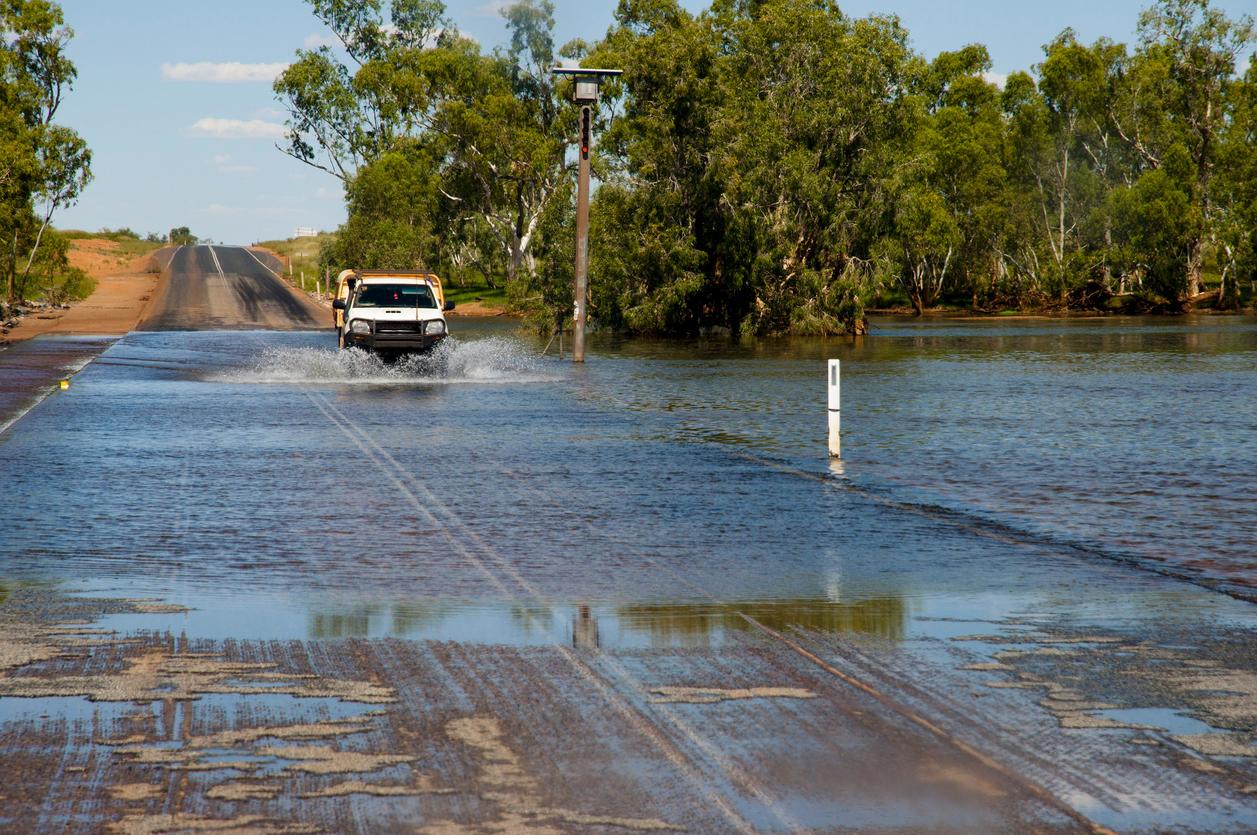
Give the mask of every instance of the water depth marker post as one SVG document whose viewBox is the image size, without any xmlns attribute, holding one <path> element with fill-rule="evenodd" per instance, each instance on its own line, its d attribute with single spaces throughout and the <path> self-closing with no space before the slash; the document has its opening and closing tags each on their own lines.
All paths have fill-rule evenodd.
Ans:
<svg viewBox="0 0 1257 835">
<path fill-rule="evenodd" d="M 836 359 L 829 359 L 828 364 L 828 427 L 829 431 L 828 444 L 830 458 L 841 459 L 841 440 L 840 433 L 841 425 L 840 408 L 841 404 L 840 367 L 840 361 Z"/>
</svg>

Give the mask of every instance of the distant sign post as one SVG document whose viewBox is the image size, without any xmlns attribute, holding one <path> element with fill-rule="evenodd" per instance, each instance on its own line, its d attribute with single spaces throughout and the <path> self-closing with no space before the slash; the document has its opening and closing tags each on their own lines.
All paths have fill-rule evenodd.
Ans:
<svg viewBox="0 0 1257 835">
<path fill-rule="evenodd" d="M 592 142 L 592 119 L 593 107 L 598 101 L 599 85 L 604 78 L 622 75 L 623 70 L 556 67 L 553 73 L 574 76 L 574 100 L 581 105 L 579 129 L 579 153 L 574 294 L 573 362 L 584 362 L 584 340 L 588 309 L 588 237 L 590 190 L 590 164 L 589 159 Z"/>
</svg>

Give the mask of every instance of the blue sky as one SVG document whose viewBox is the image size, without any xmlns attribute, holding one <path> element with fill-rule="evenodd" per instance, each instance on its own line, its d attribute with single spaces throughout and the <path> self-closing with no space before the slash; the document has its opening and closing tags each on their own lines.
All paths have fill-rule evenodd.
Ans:
<svg viewBox="0 0 1257 835">
<path fill-rule="evenodd" d="M 233 244 L 289 236 L 298 225 L 334 229 L 344 218 L 340 181 L 280 154 L 271 135 L 283 119 L 270 90 L 268 66 L 287 63 L 298 48 L 327 36 L 301 0 L 217 0 L 213 3 L 160 0 L 62 0 L 67 21 L 77 32 L 69 51 L 79 70 L 78 84 L 61 111 L 60 121 L 84 134 L 93 150 L 95 179 L 77 206 L 58 215 L 58 227 L 90 229 L 125 226 L 147 233 L 187 224 L 198 234 Z M 1052 3 L 1026 3 L 1009 0 L 887 0 L 851 0 L 842 6 L 849 14 L 897 13 L 911 32 L 915 48 L 928 56 L 972 42 L 986 43 L 998 74 L 1028 68 L 1040 59 L 1041 46 L 1067 25 L 1074 27 L 1087 42 L 1103 35 L 1130 42 L 1143 0 L 1058 0 Z M 555 0 L 558 43 L 576 37 L 597 40 L 609 27 L 616 0 Z M 489 48 L 505 40 L 499 0 L 446 0 L 457 26 Z M 1257 14 L 1257 0 L 1214 0 L 1231 15 Z M 695 12 L 708 2 L 681 0 Z"/>
</svg>

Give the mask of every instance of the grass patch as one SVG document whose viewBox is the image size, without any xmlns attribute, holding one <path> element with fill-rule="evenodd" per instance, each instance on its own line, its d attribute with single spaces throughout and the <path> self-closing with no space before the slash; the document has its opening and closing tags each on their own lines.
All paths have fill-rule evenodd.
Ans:
<svg viewBox="0 0 1257 835">
<path fill-rule="evenodd" d="M 327 283 L 334 285 L 338 272 L 332 272 L 328 277 L 328 282 L 324 282 L 325 275 L 320 263 L 322 247 L 335 240 L 335 233 L 321 233 L 317 236 L 265 241 L 259 242 L 258 246 L 264 247 L 279 255 L 285 266 L 283 274 L 293 286 L 312 292 L 321 287 L 324 292 L 329 292 Z"/>
<path fill-rule="evenodd" d="M 58 234 L 68 239 L 107 240 L 117 244 L 116 253 L 121 256 L 126 256 L 132 258 L 150 254 L 168 245 L 164 239 L 154 239 L 155 236 L 142 237 L 133 231 L 125 229 L 117 230 L 104 229 L 97 232 L 88 232 L 81 230 L 57 230 Z"/>
<path fill-rule="evenodd" d="M 447 282 L 444 287 L 446 300 L 454 302 L 459 305 L 475 302 L 495 307 L 505 308 L 507 304 L 507 290 L 503 287 L 496 287 L 492 288 L 483 282 L 470 282 L 461 286 L 455 286 Z"/>
<path fill-rule="evenodd" d="M 290 258 L 294 277 L 299 277 L 300 272 L 305 271 L 308 280 L 317 274 L 321 275 L 320 258 L 322 248 L 327 243 L 335 240 L 334 233 L 322 233 L 317 236 L 278 240 L 262 241 L 258 245 L 271 250 L 283 258 L 286 264 Z"/>
<path fill-rule="evenodd" d="M 284 276 L 296 287 L 309 291 L 316 290 L 315 281 L 325 279 L 320 257 L 325 246 L 335 241 L 336 233 L 321 233 L 317 236 L 258 242 L 258 246 L 266 248 L 280 256 L 285 265 Z M 443 283 L 445 298 L 459 306 L 475 302 L 498 308 L 508 307 L 506 287 L 490 287 L 481 275 L 473 271 L 461 276 L 462 284 L 453 277 L 437 272 Z M 330 283 L 334 285 L 340 270 L 334 268 L 330 273 Z M 303 271 L 305 277 L 304 288 L 301 281 Z M 352 268 L 356 265 L 343 265 L 343 268 Z M 291 278 L 287 270 L 291 262 Z"/>
</svg>

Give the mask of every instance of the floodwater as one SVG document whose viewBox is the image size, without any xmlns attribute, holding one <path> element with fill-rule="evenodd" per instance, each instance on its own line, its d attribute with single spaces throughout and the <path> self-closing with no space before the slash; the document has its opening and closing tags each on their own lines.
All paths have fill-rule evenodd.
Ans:
<svg viewBox="0 0 1257 835">
<path fill-rule="evenodd" d="M 786 675 L 771 636 L 879 687 L 1038 783 L 1073 813 L 1109 826 L 1243 829 L 1257 824 L 1250 793 L 1257 771 L 1243 752 L 1257 729 L 1256 690 L 1239 706 L 1193 701 L 1205 674 L 1250 675 L 1257 666 L 1257 548 L 1257 319 L 1247 318 L 878 322 L 865 340 L 597 341 L 583 368 L 540 353 L 544 343 L 498 320 L 455 320 L 456 337 L 434 356 L 391 365 L 333 348 L 326 332 L 133 332 L 0 435 L 6 533 L 0 541 L 0 590 L 47 584 L 75 594 L 176 604 L 165 611 L 112 610 L 92 626 L 126 635 L 178 635 L 219 646 L 340 645 L 365 658 L 356 639 L 372 639 L 383 663 L 413 654 L 412 672 L 449 652 L 490 687 L 553 647 L 606 651 L 627 681 L 666 681 L 648 692 L 691 699 L 685 715 L 740 758 L 774 747 L 786 815 L 775 819 L 744 796 L 733 805 L 754 829 L 829 828 L 841 793 L 789 758 L 808 751 L 831 763 L 830 737 L 790 723 L 805 713 L 791 704 L 754 727 L 731 717 L 723 731 L 696 717 L 712 680 L 762 674 L 767 685 Z M 825 363 L 843 360 L 843 461 L 826 456 Z M 843 825 L 928 826 L 932 814 L 846 798 Z M 40 708 L 0 695 L 0 722 L 75 710 L 45 698 Z M 1172 756 L 1225 752 L 1227 781 Z M 997 829 L 1014 819 L 967 818 L 969 806 L 947 819 L 960 828 Z M 504 719 L 529 726 L 529 697 L 520 696 Z M 1139 743 L 1113 755 L 1116 732 Z M 432 692 L 470 699 L 444 683 Z"/>
<path fill-rule="evenodd" d="M 813 471 L 825 446 L 823 358 L 844 359 L 844 477 L 850 484 L 890 500 L 939 507 L 1085 549 L 1097 556 L 1131 560 L 1214 583 L 1240 594 L 1257 594 L 1257 375 L 1257 319 L 1238 316 L 1131 319 L 874 321 L 874 336 L 853 344 L 801 340 L 769 342 L 739 350 L 716 344 L 625 343 L 616 354 L 628 368 L 596 371 L 602 394 L 636 411 L 667 413 L 678 435 L 739 447 Z"/>
<path fill-rule="evenodd" d="M 604 641 L 651 645 L 716 641 L 741 620 L 728 614 L 751 604 L 773 623 L 898 637 L 912 629 L 909 616 L 979 606 L 987 616 L 1013 614 L 1058 591 L 1057 566 L 1006 554 L 1005 539 L 1103 573 L 1120 564 L 1183 576 L 1245 596 L 1257 590 L 1257 323 L 1249 317 L 1194 320 L 1075 320 L 996 322 L 875 322 L 873 336 L 857 342 L 812 340 L 600 343 L 584 369 L 538 354 L 541 344 L 497 322 L 459 322 L 459 339 L 440 354 L 394 365 L 331 349 L 324 333 L 132 333 L 9 431 L 0 447 L 12 531 L 0 547 L 3 575 L 170 595 L 195 608 L 208 635 L 248 625 L 250 633 L 320 637 L 390 635 L 516 642 L 544 641 L 594 612 Z M 454 521 L 514 564 L 530 591 L 522 600 L 466 570 L 433 531 Z M 844 457 L 839 465 L 827 460 L 824 358 L 843 359 Z M 1111 605 L 1083 598 L 1070 606 Z"/>
</svg>

